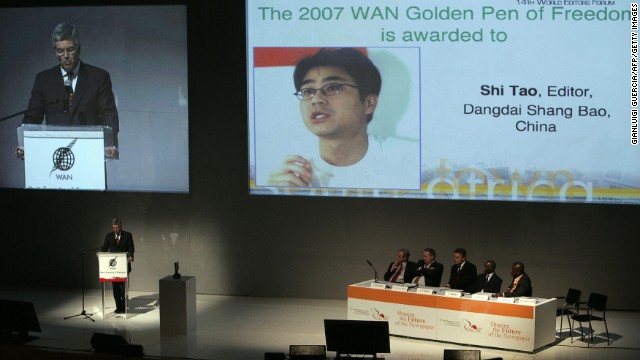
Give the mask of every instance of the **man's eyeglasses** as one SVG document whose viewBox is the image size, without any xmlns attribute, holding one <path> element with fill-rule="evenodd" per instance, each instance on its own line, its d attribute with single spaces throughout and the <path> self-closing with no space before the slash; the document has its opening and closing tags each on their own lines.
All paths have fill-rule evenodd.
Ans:
<svg viewBox="0 0 640 360">
<path fill-rule="evenodd" d="M 73 55 L 77 50 L 77 48 L 75 47 L 69 47 L 71 48 L 63 49 L 59 48 L 55 48 L 55 52 L 59 55 L 64 55 L 65 53 L 65 52 L 70 55 Z"/>
<path fill-rule="evenodd" d="M 354 85 L 342 83 L 331 83 L 317 89 L 313 88 L 302 88 L 293 95 L 297 96 L 301 101 L 311 100 L 316 94 L 319 90 L 323 96 L 331 96 L 338 95 L 342 91 L 344 86 L 349 86 L 357 89 L 358 87 Z"/>
</svg>

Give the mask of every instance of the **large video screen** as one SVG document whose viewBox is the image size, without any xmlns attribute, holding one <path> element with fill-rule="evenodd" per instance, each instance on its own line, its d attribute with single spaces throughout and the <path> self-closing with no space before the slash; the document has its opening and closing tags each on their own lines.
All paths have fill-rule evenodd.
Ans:
<svg viewBox="0 0 640 360">
<path fill-rule="evenodd" d="M 30 112 L 11 117 L 0 122 L 0 188 L 75 189 L 121 191 L 189 192 L 187 6 L 177 5 L 0 8 L 0 72 L 3 80 L 0 84 L 0 119 L 31 108 Z M 64 23 L 73 25 L 80 44 L 70 40 L 54 41 L 54 30 Z M 73 62 L 74 57 L 78 59 L 76 73 L 69 76 L 62 69 Z M 104 157 L 100 152 L 102 144 L 94 146 L 89 140 L 101 136 L 96 143 L 104 142 Z M 94 132 L 107 125 L 113 133 Z M 28 133 L 16 130 L 24 124 L 29 123 Z"/>
<path fill-rule="evenodd" d="M 637 5 L 627 1 L 598 1 L 504 0 L 485 2 L 471 0 L 449 1 L 281 1 L 249 0 L 246 7 L 250 194 L 400 198 L 640 204 L 640 148 L 638 144 Z"/>
</svg>

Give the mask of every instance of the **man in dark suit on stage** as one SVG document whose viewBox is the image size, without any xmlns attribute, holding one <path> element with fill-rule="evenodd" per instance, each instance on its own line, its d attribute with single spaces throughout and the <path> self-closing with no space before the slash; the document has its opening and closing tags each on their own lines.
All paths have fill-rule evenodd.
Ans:
<svg viewBox="0 0 640 360">
<path fill-rule="evenodd" d="M 117 137 L 119 129 L 119 120 L 109 73 L 101 68 L 89 65 L 80 61 L 81 45 L 79 34 L 74 25 L 62 23 L 55 27 L 52 36 L 53 50 L 59 64 L 52 68 L 38 73 L 33 86 L 28 106 L 31 110 L 25 113 L 22 124 L 41 124 L 45 119 L 47 125 L 106 125 L 111 127 L 113 131 L 113 146 L 106 149 L 112 158 L 117 158 L 118 154 L 117 148 L 118 144 Z M 18 157 L 23 154 L 18 148 Z"/>
<path fill-rule="evenodd" d="M 467 261 L 466 254 L 466 250 L 463 248 L 458 248 L 454 250 L 454 265 L 452 265 L 449 281 L 447 285 L 452 289 L 458 289 L 467 292 L 471 291 L 477 275 L 477 269 L 475 265 L 469 261 Z"/>
<path fill-rule="evenodd" d="M 384 280 L 387 281 L 397 283 L 411 283 L 413 279 L 417 274 L 417 266 L 415 262 L 409 261 L 410 252 L 407 248 L 403 248 L 398 250 L 395 261 L 390 264 L 384 276 Z"/>
<path fill-rule="evenodd" d="M 495 261 L 491 260 L 487 260 L 484 264 L 484 273 L 477 276 L 475 283 L 473 287 L 472 292 L 478 292 L 495 293 L 499 292 L 502 284 L 502 280 L 495 272 L 496 265 Z"/>
<path fill-rule="evenodd" d="M 518 297 L 523 296 L 532 297 L 532 285 L 530 277 L 524 272 L 524 264 L 521 262 L 515 262 L 512 266 L 511 274 L 513 278 L 513 280 L 511 284 L 508 288 L 506 292 L 501 293 L 497 293 L 496 296 L 501 297 Z"/>
<path fill-rule="evenodd" d="M 130 273 L 132 269 L 131 262 L 133 262 L 135 249 L 132 234 L 129 232 L 122 230 L 122 223 L 120 219 L 114 218 L 112 221 L 112 232 L 107 233 L 101 251 L 106 252 L 126 252 L 128 259 L 128 273 Z M 113 282 L 113 294 L 116 304 L 116 308 L 115 313 L 125 313 L 125 282 Z"/>
<path fill-rule="evenodd" d="M 415 283 L 422 285 L 433 287 L 439 287 L 440 285 L 443 273 L 443 265 L 436 261 L 436 253 L 434 249 L 430 248 L 425 248 L 423 252 L 423 258 L 417 262 L 418 272 L 418 276 L 414 280 Z"/>
</svg>

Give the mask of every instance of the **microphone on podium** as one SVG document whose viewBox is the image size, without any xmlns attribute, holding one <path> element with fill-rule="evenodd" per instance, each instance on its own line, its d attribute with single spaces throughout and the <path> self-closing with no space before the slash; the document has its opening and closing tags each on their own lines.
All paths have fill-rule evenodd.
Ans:
<svg viewBox="0 0 640 360">
<path fill-rule="evenodd" d="M 374 282 L 377 283 L 378 279 L 378 273 L 375 268 L 369 260 L 368 259 L 366 260 L 369 265 L 370 266 L 371 266 L 374 271 Z"/>
</svg>

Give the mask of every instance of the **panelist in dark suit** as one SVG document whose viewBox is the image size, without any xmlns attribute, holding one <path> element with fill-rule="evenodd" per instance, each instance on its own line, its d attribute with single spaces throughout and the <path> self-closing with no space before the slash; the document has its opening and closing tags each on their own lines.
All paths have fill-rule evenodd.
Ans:
<svg viewBox="0 0 640 360">
<path fill-rule="evenodd" d="M 458 289 L 467 292 L 471 292 L 472 288 L 477 276 L 477 269 L 475 265 L 469 261 L 467 261 L 466 254 L 466 250 L 463 248 L 456 248 L 454 251 L 454 265 L 452 265 L 449 281 L 447 285 L 452 289 Z"/>
<path fill-rule="evenodd" d="M 42 124 L 44 119 L 48 125 L 106 125 L 111 127 L 113 131 L 113 147 L 108 149 L 112 157 L 117 158 L 117 136 L 119 129 L 119 120 L 109 73 L 101 68 L 89 65 L 80 61 L 81 45 L 79 34 L 74 25 L 62 23 L 55 27 L 52 36 L 53 50 L 59 64 L 52 68 L 38 73 L 33 86 L 28 106 L 31 110 L 25 113 L 22 124 Z"/>
<path fill-rule="evenodd" d="M 513 280 L 511 284 L 508 288 L 506 292 L 495 294 L 499 297 L 501 296 L 508 297 L 515 297 L 526 296 L 528 297 L 532 296 L 532 283 L 530 278 L 524 271 L 524 264 L 521 262 L 515 262 L 512 266 L 511 274 L 513 278 Z"/>
<path fill-rule="evenodd" d="M 414 278 L 417 274 L 417 266 L 415 262 L 409 261 L 410 252 L 407 248 L 403 248 L 398 250 L 396 257 L 396 260 L 389 265 L 387 270 L 384 275 L 384 280 L 387 281 L 397 283 L 411 283 Z"/>
<path fill-rule="evenodd" d="M 434 287 L 439 287 L 440 285 L 443 273 L 443 265 L 436 261 L 436 253 L 434 249 L 430 248 L 425 248 L 423 252 L 423 258 L 417 262 L 417 266 L 418 276 L 414 280 L 415 283 L 422 285 Z"/>
<path fill-rule="evenodd" d="M 502 280 L 495 272 L 496 265 L 495 261 L 491 260 L 487 260 L 484 264 L 484 273 L 478 275 L 472 290 L 472 292 L 478 292 L 495 293 L 499 292 L 502 284 Z"/>
<path fill-rule="evenodd" d="M 112 221 L 112 232 L 107 233 L 101 251 L 106 252 L 126 252 L 128 255 L 128 274 L 132 271 L 131 263 L 133 262 L 135 249 L 132 233 L 122 230 L 122 223 L 120 219 L 114 218 Z M 113 282 L 113 294 L 116 305 L 115 313 L 125 313 L 125 282 Z"/>
</svg>

